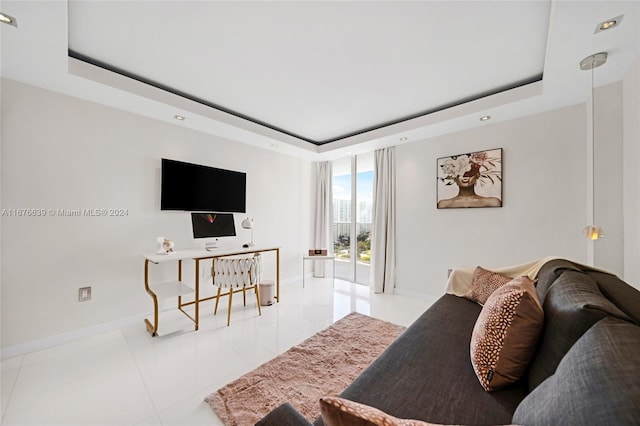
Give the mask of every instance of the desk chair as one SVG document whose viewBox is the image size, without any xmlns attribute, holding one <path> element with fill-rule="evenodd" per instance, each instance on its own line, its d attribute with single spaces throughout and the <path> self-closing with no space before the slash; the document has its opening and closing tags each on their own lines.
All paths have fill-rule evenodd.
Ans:
<svg viewBox="0 0 640 426">
<path fill-rule="evenodd" d="M 234 258 L 214 258 L 212 264 L 212 277 L 213 285 L 218 288 L 214 312 L 214 316 L 217 312 L 220 296 L 229 296 L 227 320 L 227 327 L 230 323 L 230 319 L 233 294 L 242 291 L 244 306 L 246 306 L 246 290 L 254 289 L 259 315 L 261 315 L 261 307 L 258 286 L 262 276 L 262 260 L 259 253 L 252 257 Z M 228 289 L 227 293 L 222 293 L 222 289 Z"/>
</svg>

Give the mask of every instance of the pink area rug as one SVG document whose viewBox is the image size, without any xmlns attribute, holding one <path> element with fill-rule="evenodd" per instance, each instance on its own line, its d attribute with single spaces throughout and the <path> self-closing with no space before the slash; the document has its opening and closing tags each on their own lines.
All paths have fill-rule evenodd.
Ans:
<svg viewBox="0 0 640 426">
<path fill-rule="evenodd" d="M 294 347 L 206 397 L 205 400 L 226 425 L 252 425 L 282 403 L 289 402 L 304 416 L 311 421 L 320 416 L 319 397 L 339 394 L 376 358 L 389 346 L 404 329 L 404 327 L 356 313 L 351 313 L 331 326 L 321 331 Z"/>
</svg>

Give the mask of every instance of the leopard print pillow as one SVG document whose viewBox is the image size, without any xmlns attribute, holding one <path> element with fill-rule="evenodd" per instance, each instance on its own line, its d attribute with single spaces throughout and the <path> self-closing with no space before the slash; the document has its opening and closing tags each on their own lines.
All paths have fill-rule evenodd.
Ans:
<svg viewBox="0 0 640 426">
<path fill-rule="evenodd" d="M 324 397 L 320 399 L 320 406 L 323 423 L 327 426 L 437 426 L 432 423 L 429 423 L 417 420 L 401 419 L 391 416 L 376 408 L 337 397 Z"/>
<path fill-rule="evenodd" d="M 498 288 L 504 285 L 513 279 L 513 278 L 494 272 L 485 269 L 479 266 L 477 266 L 474 271 L 470 290 L 463 296 L 478 303 L 484 305 L 489 296 Z"/>
<path fill-rule="evenodd" d="M 515 279 L 494 291 L 487 300 L 474 326 L 470 346 L 470 355 L 473 368 L 483 388 L 490 392 L 501 388 L 520 379 L 525 372 L 535 352 L 538 340 L 542 331 L 544 316 L 541 304 L 534 286 L 534 282 L 524 275 Z"/>
</svg>

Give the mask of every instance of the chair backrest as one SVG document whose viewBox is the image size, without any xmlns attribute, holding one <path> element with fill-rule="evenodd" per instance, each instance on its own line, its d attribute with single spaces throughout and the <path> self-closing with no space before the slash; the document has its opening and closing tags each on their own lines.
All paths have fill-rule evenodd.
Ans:
<svg viewBox="0 0 640 426">
<path fill-rule="evenodd" d="M 262 277 L 262 260 L 260 255 L 256 254 L 255 256 L 243 258 L 214 258 L 212 267 L 213 283 L 215 286 L 227 288 L 232 287 L 236 287 L 251 286 L 259 283 Z"/>
</svg>

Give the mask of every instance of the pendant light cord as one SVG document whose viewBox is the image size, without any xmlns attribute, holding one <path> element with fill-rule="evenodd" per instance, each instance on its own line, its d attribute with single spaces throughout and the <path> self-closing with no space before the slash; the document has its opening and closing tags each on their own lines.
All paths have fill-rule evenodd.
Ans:
<svg viewBox="0 0 640 426">
<path fill-rule="evenodd" d="M 591 65 L 591 92 L 592 132 L 592 183 L 591 187 L 592 191 L 592 218 L 594 227 L 597 222 L 595 216 L 595 187 L 596 183 L 595 174 L 595 143 L 596 139 L 595 132 L 595 97 L 594 78 L 595 58 L 594 58 Z"/>
<path fill-rule="evenodd" d="M 584 230 L 585 235 L 592 240 L 597 240 L 605 234 L 600 227 L 596 225 L 596 176 L 596 163 L 595 159 L 596 151 L 596 127 L 595 123 L 596 117 L 595 75 L 595 68 L 606 63 L 607 59 L 607 52 L 601 52 L 584 58 L 580 63 L 580 69 L 585 71 L 590 69 L 591 73 L 590 79 L 591 79 L 590 107 L 591 121 L 591 166 L 590 179 L 586 180 L 591 186 L 591 215 L 592 223 L 587 226 Z M 586 154 L 589 155 L 588 144 Z M 587 168 L 589 165 L 588 158 L 587 160 Z M 587 137 L 587 144 L 590 142 Z"/>
</svg>

